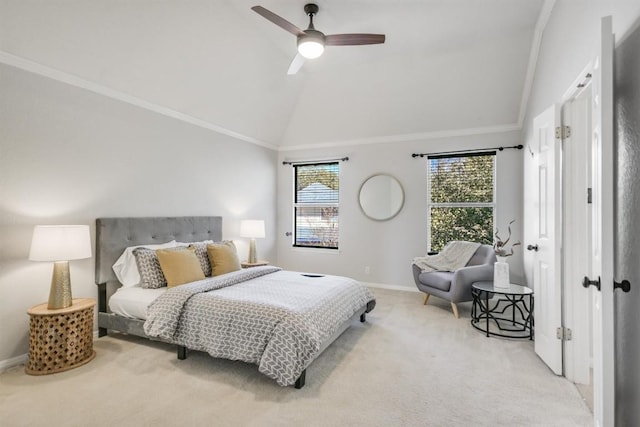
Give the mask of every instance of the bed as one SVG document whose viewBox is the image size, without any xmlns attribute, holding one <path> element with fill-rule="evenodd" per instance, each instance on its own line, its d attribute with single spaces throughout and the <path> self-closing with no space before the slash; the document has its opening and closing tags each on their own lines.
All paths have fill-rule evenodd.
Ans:
<svg viewBox="0 0 640 427">
<path fill-rule="evenodd" d="M 222 218 L 218 216 L 198 217 L 100 218 L 96 220 L 96 283 L 98 287 L 98 315 L 99 337 L 105 336 L 111 330 L 176 344 L 178 359 L 186 359 L 188 350 L 204 351 L 213 356 L 257 364 L 260 372 L 275 380 L 279 385 L 300 388 L 305 384 L 307 367 L 355 321 L 365 322 L 367 313 L 375 307 L 375 300 L 367 288 L 352 279 L 337 276 L 308 274 L 281 270 L 273 265 L 245 269 L 167 289 L 120 288 L 108 301 L 109 288 L 121 286 L 112 268 L 116 261 L 127 247 L 176 241 L 181 242 L 222 241 Z"/>
</svg>

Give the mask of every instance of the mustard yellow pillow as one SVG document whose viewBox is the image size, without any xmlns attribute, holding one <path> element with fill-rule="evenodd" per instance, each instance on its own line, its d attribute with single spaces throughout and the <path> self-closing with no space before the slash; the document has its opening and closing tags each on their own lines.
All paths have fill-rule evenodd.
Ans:
<svg viewBox="0 0 640 427">
<path fill-rule="evenodd" d="M 220 243 L 208 244 L 207 247 L 207 252 L 212 269 L 212 276 L 215 276 L 239 270 L 241 269 L 235 245 L 232 241 L 224 241 Z"/>
<path fill-rule="evenodd" d="M 183 250 L 170 250 L 162 249 L 156 250 L 156 255 L 163 273 L 166 279 L 168 288 L 195 281 L 205 279 L 200 262 L 196 256 L 194 248 L 186 248 Z"/>
</svg>

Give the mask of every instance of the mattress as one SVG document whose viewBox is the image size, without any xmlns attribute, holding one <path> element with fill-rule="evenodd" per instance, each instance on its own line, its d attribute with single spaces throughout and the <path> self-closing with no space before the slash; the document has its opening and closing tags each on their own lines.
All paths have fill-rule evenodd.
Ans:
<svg viewBox="0 0 640 427">
<path fill-rule="evenodd" d="M 124 287 L 120 288 L 113 294 L 109 300 L 109 308 L 111 312 L 125 317 L 146 320 L 147 316 L 147 306 L 167 290 L 167 287 L 156 289 L 144 289 L 138 286 L 134 287 Z"/>
</svg>

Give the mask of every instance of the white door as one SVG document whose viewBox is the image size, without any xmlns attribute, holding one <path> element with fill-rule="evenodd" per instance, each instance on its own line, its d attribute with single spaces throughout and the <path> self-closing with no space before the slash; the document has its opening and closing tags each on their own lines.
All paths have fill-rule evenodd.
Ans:
<svg viewBox="0 0 640 427">
<path fill-rule="evenodd" d="M 614 302 L 613 298 L 614 234 L 613 217 L 614 198 L 614 179 L 613 175 L 614 161 L 613 138 L 613 54 L 614 44 L 611 17 L 602 18 L 600 54 L 594 68 L 593 124 L 592 145 L 592 185 L 593 191 L 592 270 L 589 274 L 591 281 L 600 278 L 601 292 L 593 291 L 594 317 L 594 417 L 595 425 L 601 427 L 613 426 L 615 418 L 614 407 Z"/>
<path fill-rule="evenodd" d="M 557 338 L 557 328 L 561 326 L 561 259 L 560 254 L 561 230 L 561 177 L 560 160 L 561 140 L 556 138 L 556 128 L 560 126 L 560 108 L 554 105 L 535 118 L 533 124 L 533 139 L 528 144 L 528 153 L 525 153 L 525 241 L 528 251 L 525 257 L 526 267 L 530 272 L 529 283 L 533 283 L 535 302 L 534 308 L 535 330 L 535 351 L 554 373 L 562 375 L 562 341 Z"/>
<path fill-rule="evenodd" d="M 563 325 L 572 330 L 572 338 L 563 342 L 563 372 L 566 378 L 576 383 L 592 386 L 591 372 L 593 352 L 592 310 L 591 291 L 587 291 L 582 287 L 583 279 L 591 264 L 591 206 L 587 189 L 592 187 L 591 179 L 592 97 L 593 84 L 590 79 L 584 79 L 582 84 L 583 88 L 576 87 L 576 91 L 563 106 L 562 115 L 563 125 L 569 126 L 571 130 L 563 141 L 563 222 L 564 226 L 562 242 L 563 254 Z"/>
</svg>

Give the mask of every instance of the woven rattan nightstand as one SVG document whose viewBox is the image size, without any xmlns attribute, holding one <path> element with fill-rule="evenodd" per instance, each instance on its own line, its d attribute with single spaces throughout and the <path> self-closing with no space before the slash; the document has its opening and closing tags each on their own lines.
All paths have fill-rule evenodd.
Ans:
<svg viewBox="0 0 640 427">
<path fill-rule="evenodd" d="M 27 310 L 30 318 L 29 357 L 25 370 L 27 374 L 34 375 L 50 374 L 65 371 L 86 364 L 96 356 L 93 347 L 93 323 L 95 299 L 73 299 L 73 303 L 70 307 L 54 310 L 49 310 L 46 303 L 35 306 Z"/>
<path fill-rule="evenodd" d="M 251 263 L 247 261 L 241 263 L 241 267 L 244 268 L 248 268 L 261 266 L 265 266 L 269 265 L 269 262 L 267 261 L 258 261 L 254 263 Z"/>
</svg>

